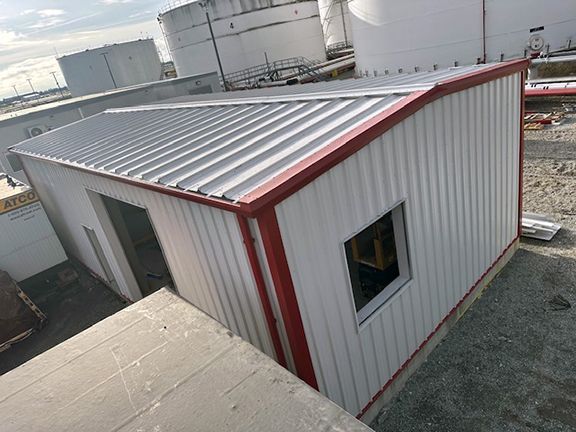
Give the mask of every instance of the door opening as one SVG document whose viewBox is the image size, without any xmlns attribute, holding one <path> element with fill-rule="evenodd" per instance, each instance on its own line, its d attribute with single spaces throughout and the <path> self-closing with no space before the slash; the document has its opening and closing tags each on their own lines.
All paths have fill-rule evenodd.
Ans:
<svg viewBox="0 0 576 432">
<path fill-rule="evenodd" d="M 142 296 L 146 296 L 166 286 L 173 288 L 172 278 L 167 264 L 146 209 L 105 196 L 101 195 L 105 207 L 139 286 Z"/>
<path fill-rule="evenodd" d="M 83 225 L 84 230 L 88 238 L 92 248 L 105 275 L 106 282 L 108 282 L 109 286 L 119 294 L 121 294 L 119 287 L 116 281 L 106 256 L 103 250 L 99 240 L 93 228 Z"/>
</svg>

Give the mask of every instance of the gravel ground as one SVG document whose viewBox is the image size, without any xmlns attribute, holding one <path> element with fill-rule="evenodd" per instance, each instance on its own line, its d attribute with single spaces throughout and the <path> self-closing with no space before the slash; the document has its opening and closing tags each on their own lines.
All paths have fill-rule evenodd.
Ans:
<svg viewBox="0 0 576 432">
<path fill-rule="evenodd" d="M 409 381 L 404 389 L 371 426 L 377 431 L 576 431 L 576 115 L 570 115 L 564 124 L 541 131 L 526 132 L 524 192 L 524 210 L 549 214 L 563 224 L 563 228 L 551 243 L 523 239 L 520 249 L 491 285 Z M 555 311 L 549 301 L 559 293 L 575 306 L 567 310 Z"/>
</svg>

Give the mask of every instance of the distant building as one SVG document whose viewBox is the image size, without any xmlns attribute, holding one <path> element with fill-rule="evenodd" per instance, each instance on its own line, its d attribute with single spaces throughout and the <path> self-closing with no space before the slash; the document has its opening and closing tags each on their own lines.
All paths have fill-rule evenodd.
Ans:
<svg viewBox="0 0 576 432">
<path fill-rule="evenodd" d="M 267 96 L 266 90 L 252 92 L 253 97 L 239 98 L 232 92 L 224 99 L 110 110 L 20 144 L 12 150 L 21 160 L 69 254 L 75 256 L 123 295 L 135 301 L 164 286 L 173 286 L 180 295 L 273 358 L 355 416 L 369 421 L 404 380 L 419 364 L 513 254 L 519 245 L 521 205 L 523 77 L 529 61 L 522 61 L 447 69 L 434 72 L 331 83 L 343 88 L 322 92 L 307 89 L 326 88 L 326 83 L 287 87 L 285 95 Z"/>
<path fill-rule="evenodd" d="M 157 48 L 153 39 L 140 39 L 133 41 L 108 45 L 97 48 L 91 49 L 60 57 L 57 60 L 70 92 L 73 97 L 82 96 L 135 85 L 154 82 L 162 79 L 162 67 Z"/>
</svg>

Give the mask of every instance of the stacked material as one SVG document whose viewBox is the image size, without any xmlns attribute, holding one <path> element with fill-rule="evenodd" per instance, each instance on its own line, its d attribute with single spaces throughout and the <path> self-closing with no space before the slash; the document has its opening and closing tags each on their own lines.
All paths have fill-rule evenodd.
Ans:
<svg viewBox="0 0 576 432">
<path fill-rule="evenodd" d="M 6 350 L 13 344 L 26 338 L 36 330 L 40 328 L 46 319 L 46 317 L 16 284 L 7 272 L 0 270 L 0 351 Z"/>
<path fill-rule="evenodd" d="M 561 225 L 555 223 L 550 217 L 537 214 L 524 212 L 522 219 L 522 236 L 541 240 L 550 241 L 560 229 Z"/>
</svg>

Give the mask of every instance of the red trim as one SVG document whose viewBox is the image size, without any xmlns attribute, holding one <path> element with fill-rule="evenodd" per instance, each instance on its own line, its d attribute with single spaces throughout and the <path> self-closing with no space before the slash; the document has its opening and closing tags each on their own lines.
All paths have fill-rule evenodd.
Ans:
<svg viewBox="0 0 576 432">
<path fill-rule="evenodd" d="M 194 202 L 240 214 L 245 214 L 239 205 L 226 200 L 210 197 L 197 193 L 170 187 L 159 184 L 98 170 L 93 168 L 73 165 L 36 156 L 22 153 L 13 152 L 21 158 L 24 157 L 39 160 L 45 163 L 54 164 L 78 171 L 87 173 L 101 177 L 108 178 L 127 184 L 185 200 Z"/>
<path fill-rule="evenodd" d="M 295 291 L 283 244 L 279 226 L 274 208 L 272 207 L 263 212 L 257 219 L 268 264 L 274 285 L 276 294 L 283 319 L 293 358 L 295 363 L 297 375 L 313 388 L 318 389 L 318 386 L 314 370 Z"/>
<path fill-rule="evenodd" d="M 277 359 L 279 364 L 286 368 L 287 364 L 285 354 L 282 345 L 276 319 L 274 315 L 261 267 L 248 221 L 246 217 L 241 215 L 237 215 L 238 222 L 245 246 L 247 254 L 254 278 L 270 334 L 273 344 Z"/>
<path fill-rule="evenodd" d="M 544 97 L 567 96 L 576 96 L 576 87 L 571 87 L 569 88 L 551 88 L 547 89 L 537 88 L 526 88 L 525 93 L 526 97 Z"/>
<path fill-rule="evenodd" d="M 522 221 L 523 199 L 523 174 L 524 152 L 524 127 L 525 105 L 525 71 L 521 72 L 520 87 L 521 98 L 520 113 L 520 126 L 519 159 L 519 185 L 518 208 L 518 236 L 522 235 Z"/>
<path fill-rule="evenodd" d="M 512 242 L 511 242 L 491 265 L 475 283 L 466 293 L 458 303 L 444 318 L 412 354 L 401 366 L 386 383 L 379 392 L 374 395 L 370 401 L 361 411 L 356 417 L 361 418 L 369 409 L 378 398 L 382 395 L 398 376 L 401 373 L 405 370 L 416 355 L 421 351 L 434 335 L 438 332 L 448 319 L 450 319 L 457 311 L 461 305 L 474 291 L 486 276 L 499 262 L 502 258 L 510 249 L 519 238 L 517 235 Z"/>
<path fill-rule="evenodd" d="M 249 214 L 254 215 L 261 211 L 282 201 L 336 165 L 355 153 L 394 126 L 419 110 L 427 104 L 447 95 L 467 89 L 497 79 L 526 70 L 530 62 L 525 58 L 480 69 L 445 81 L 426 91 L 415 92 L 407 96 L 377 116 L 367 121 L 351 131 L 259 187 L 239 200 L 241 207 Z"/>
</svg>

